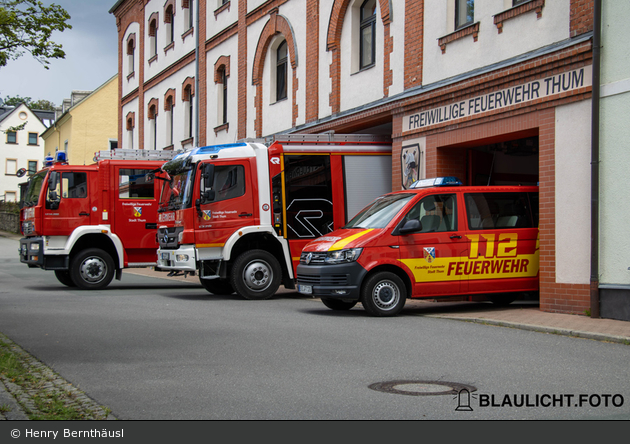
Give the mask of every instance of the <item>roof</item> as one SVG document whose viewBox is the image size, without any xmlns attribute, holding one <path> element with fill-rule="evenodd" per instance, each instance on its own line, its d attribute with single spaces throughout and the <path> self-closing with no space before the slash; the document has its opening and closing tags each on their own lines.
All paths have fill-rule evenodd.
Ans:
<svg viewBox="0 0 630 444">
<path fill-rule="evenodd" d="M 46 126 L 43 122 L 43 120 L 48 120 L 55 121 L 55 111 L 39 110 L 33 110 L 24 103 L 22 103 L 16 106 L 10 106 L 4 105 L 0 106 L 0 123 L 7 118 L 23 105 L 36 116 L 42 125 Z"/>
</svg>

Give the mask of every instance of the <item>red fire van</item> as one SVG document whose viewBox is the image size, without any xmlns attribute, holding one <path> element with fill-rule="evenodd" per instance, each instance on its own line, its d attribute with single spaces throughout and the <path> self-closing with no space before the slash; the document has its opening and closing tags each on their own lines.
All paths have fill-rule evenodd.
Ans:
<svg viewBox="0 0 630 444">
<path fill-rule="evenodd" d="M 344 227 L 312 241 L 304 247 L 297 270 L 298 292 L 319 297 L 326 306 L 335 310 L 348 310 L 360 301 L 368 313 L 375 316 L 393 316 L 401 311 L 407 298 L 436 298 L 467 295 L 486 295 L 492 301 L 499 304 L 510 303 L 522 293 L 537 292 L 539 288 L 538 231 L 538 186 L 461 186 L 459 179 L 451 178 L 422 179 L 406 190 L 383 195 L 362 210 Z"/>
</svg>

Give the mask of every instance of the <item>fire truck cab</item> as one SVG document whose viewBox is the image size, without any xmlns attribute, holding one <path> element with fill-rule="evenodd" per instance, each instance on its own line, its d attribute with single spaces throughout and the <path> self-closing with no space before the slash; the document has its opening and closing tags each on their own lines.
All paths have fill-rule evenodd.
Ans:
<svg viewBox="0 0 630 444">
<path fill-rule="evenodd" d="M 438 298 L 455 296 L 482 297 L 499 304 L 511 303 L 520 293 L 537 292 L 539 287 L 538 222 L 538 186 L 462 186 L 456 177 L 418 180 L 409 189 L 383 195 L 367 206 L 344 227 L 310 242 L 303 250 L 297 270 L 298 292 L 320 298 L 326 307 L 336 310 L 349 310 L 359 301 L 368 313 L 375 316 L 394 316 L 402 310 L 407 298 Z"/>
<path fill-rule="evenodd" d="M 159 194 L 159 180 L 155 180 L 155 175 L 164 161 L 173 157 L 173 152 L 116 149 L 97 153 L 95 159 L 96 163 L 91 165 L 69 165 L 61 157 L 55 161 L 48 159 L 46 167 L 29 178 L 28 185 L 21 210 L 21 231 L 24 236 L 20 241 L 20 261 L 31 267 L 54 271 L 57 278 L 64 285 L 86 289 L 100 289 L 106 287 L 114 277 L 120 279 L 123 268 L 155 266 L 157 218 L 157 201 Z"/>
</svg>

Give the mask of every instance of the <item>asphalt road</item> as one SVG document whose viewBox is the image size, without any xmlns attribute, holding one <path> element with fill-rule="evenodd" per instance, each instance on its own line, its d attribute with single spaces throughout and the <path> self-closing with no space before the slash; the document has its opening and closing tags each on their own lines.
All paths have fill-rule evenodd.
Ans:
<svg viewBox="0 0 630 444">
<path fill-rule="evenodd" d="M 332 312 L 317 300 L 286 291 L 267 301 L 246 301 L 237 296 L 215 297 L 193 283 L 123 273 L 123 279 L 104 290 L 92 292 L 67 288 L 57 282 L 52 272 L 29 268 L 18 261 L 17 241 L 0 237 L 0 331 L 104 406 L 109 407 L 116 418 L 132 420 L 217 419 L 252 420 L 305 420 L 588 419 L 630 419 L 630 346 L 422 316 L 412 309 L 405 309 L 400 317 L 380 319 L 367 316 L 360 305 L 348 312 Z M 441 391 L 451 383 L 457 384 L 453 393 L 430 396 L 380 392 L 370 388 L 371 384 L 394 381 L 425 381 L 395 386 L 403 392 L 422 393 Z M 474 390 L 469 399 L 461 387 Z"/>
</svg>

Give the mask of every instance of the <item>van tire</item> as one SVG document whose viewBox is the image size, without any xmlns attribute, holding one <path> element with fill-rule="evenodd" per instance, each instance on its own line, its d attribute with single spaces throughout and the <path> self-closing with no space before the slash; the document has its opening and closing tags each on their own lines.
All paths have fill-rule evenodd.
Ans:
<svg viewBox="0 0 630 444">
<path fill-rule="evenodd" d="M 380 317 L 396 316 L 403 308 L 405 304 L 407 295 L 407 290 L 401 278 L 392 272 L 382 271 L 368 277 L 363 286 L 361 294 L 361 302 L 364 308 L 370 315 Z"/>
<path fill-rule="evenodd" d="M 70 276 L 77 287 L 82 289 L 95 290 L 107 287 L 112 280 L 115 272 L 113 260 L 109 254 L 103 250 L 96 248 L 91 248 L 79 252 L 71 259 Z"/>
<path fill-rule="evenodd" d="M 62 284 L 68 287 L 76 287 L 76 285 L 72 280 L 72 279 L 68 270 L 54 270 L 55 275 L 58 281 Z"/>
<path fill-rule="evenodd" d="M 200 277 L 199 280 L 201 285 L 210 293 L 217 295 L 230 295 L 234 293 L 234 289 L 229 281 L 225 279 L 204 279 Z"/>
<path fill-rule="evenodd" d="M 281 282 L 282 274 L 281 268 L 277 259 L 270 253 L 264 250 L 257 249 L 244 252 L 239 256 L 235 260 L 232 268 L 231 279 L 232 286 L 237 293 L 246 299 L 251 300 L 262 300 L 271 298 L 278 290 Z"/>
<path fill-rule="evenodd" d="M 351 301 L 339 299 L 329 298 L 321 298 L 322 303 L 327 307 L 333 310 L 337 310 L 342 311 L 349 310 L 356 305 L 358 301 Z"/>
</svg>

